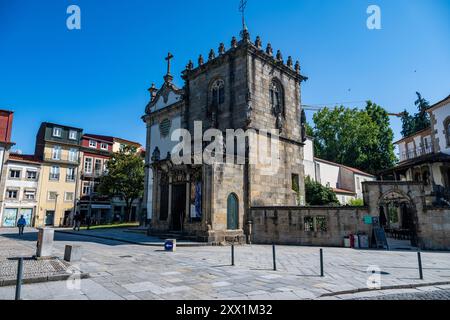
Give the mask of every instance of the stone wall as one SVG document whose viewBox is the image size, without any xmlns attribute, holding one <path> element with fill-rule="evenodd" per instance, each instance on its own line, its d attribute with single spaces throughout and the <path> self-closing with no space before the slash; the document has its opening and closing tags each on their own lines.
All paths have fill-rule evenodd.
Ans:
<svg viewBox="0 0 450 320">
<path fill-rule="evenodd" d="M 363 233 L 370 234 L 372 226 L 364 224 L 363 218 L 368 214 L 368 208 L 364 207 L 255 207 L 251 208 L 252 228 L 251 239 L 253 243 L 262 244 L 266 244 L 270 243 L 294 245 L 333 246 L 339 247 L 344 245 L 344 237 L 350 234 Z M 327 231 L 319 231 L 318 222 L 322 217 L 326 217 Z M 313 218 L 314 227 L 310 232 L 305 223 L 310 217 Z"/>
<path fill-rule="evenodd" d="M 419 216 L 420 241 L 422 248 L 426 249 L 435 250 L 450 250 L 450 208 L 446 208 L 426 207 L 424 213 Z"/>
</svg>

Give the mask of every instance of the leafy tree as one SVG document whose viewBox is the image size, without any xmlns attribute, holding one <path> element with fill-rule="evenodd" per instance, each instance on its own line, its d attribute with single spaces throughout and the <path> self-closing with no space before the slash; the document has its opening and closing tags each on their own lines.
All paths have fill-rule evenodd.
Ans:
<svg viewBox="0 0 450 320">
<path fill-rule="evenodd" d="M 321 185 L 319 182 L 313 181 L 308 175 L 305 180 L 305 191 L 306 203 L 309 205 L 339 205 L 339 202 L 335 194 L 331 188 Z"/>
<path fill-rule="evenodd" d="M 380 170 L 391 167 L 395 162 L 394 150 L 392 145 L 393 135 L 390 125 L 388 114 L 383 108 L 369 101 L 368 101 L 365 110 L 352 109 L 341 106 L 333 109 L 325 108 L 316 113 L 313 118 L 315 126 L 314 131 L 315 145 L 316 155 L 321 158 L 359 169 L 374 174 Z"/>
<path fill-rule="evenodd" d="M 107 172 L 101 179 L 99 187 L 100 193 L 111 197 L 120 197 L 125 201 L 126 207 L 127 220 L 131 221 L 131 215 L 132 203 L 143 195 L 144 185 L 144 179 L 145 175 L 144 170 L 144 164 L 140 155 L 136 153 L 136 148 L 130 147 L 125 147 L 119 152 L 114 153 L 111 159 L 107 163 Z"/>
<path fill-rule="evenodd" d="M 388 112 L 380 106 L 367 100 L 365 110 L 377 127 L 377 143 L 367 146 L 366 152 L 370 155 L 370 159 L 364 166 L 368 172 L 375 173 L 380 170 L 389 168 L 395 165 L 396 159 L 393 142 L 394 134 L 390 126 L 390 121 Z"/>
<path fill-rule="evenodd" d="M 363 199 L 355 198 L 357 199 L 351 199 L 348 204 L 351 206 L 364 206 L 364 202 Z"/>
<path fill-rule="evenodd" d="M 401 135 L 404 137 L 411 135 L 421 130 L 428 128 L 430 125 L 430 120 L 429 115 L 426 110 L 431 106 L 428 101 L 422 97 L 420 93 L 416 91 L 417 99 L 414 103 L 418 110 L 418 114 L 417 112 L 413 117 L 405 110 L 401 118 L 402 122 L 402 130 Z"/>
</svg>

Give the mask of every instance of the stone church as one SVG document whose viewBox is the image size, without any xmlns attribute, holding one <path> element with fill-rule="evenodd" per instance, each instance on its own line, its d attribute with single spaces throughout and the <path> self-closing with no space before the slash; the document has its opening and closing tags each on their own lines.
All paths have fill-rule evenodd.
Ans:
<svg viewBox="0 0 450 320">
<path fill-rule="evenodd" d="M 303 149 L 305 139 L 304 116 L 301 107 L 301 83 L 308 78 L 301 75 L 299 62 L 294 63 L 290 55 L 285 62 L 280 51 L 274 52 L 269 42 L 264 49 L 259 36 L 252 42 L 248 30 L 244 28 L 238 41 L 234 36 L 228 48 L 222 42 L 217 51 L 211 50 L 206 60 L 201 54 L 196 65 L 190 60 L 182 74 L 184 85 L 179 89 L 173 82 L 170 66 L 173 56 L 169 53 L 166 59 L 168 66 L 164 81 L 159 89 L 153 85 L 149 90 L 151 97 L 142 118 L 147 127 L 146 146 L 146 175 L 144 199 L 151 233 L 162 234 L 175 232 L 200 241 L 219 243 L 226 241 L 247 241 L 252 227 L 250 215 L 252 207 L 269 206 L 296 206 L 304 204 L 304 182 Z M 217 161 L 213 163 L 189 163 L 175 164 L 172 160 L 174 147 L 180 142 L 172 139 L 174 131 L 181 128 L 190 131 L 194 142 L 202 139 L 202 134 L 194 131 L 195 121 L 201 121 L 203 131 L 213 128 L 225 133 L 228 129 L 252 130 L 258 139 L 268 138 L 260 132 L 277 128 L 278 163 L 273 172 L 268 173 L 260 164 L 249 161 L 258 154 L 257 146 L 249 139 L 245 139 L 244 162 Z M 227 148 L 226 153 L 236 153 Z"/>
</svg>

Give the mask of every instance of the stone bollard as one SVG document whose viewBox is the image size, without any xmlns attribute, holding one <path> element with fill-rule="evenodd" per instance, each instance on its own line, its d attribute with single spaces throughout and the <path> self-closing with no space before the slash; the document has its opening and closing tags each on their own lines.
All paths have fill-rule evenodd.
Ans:
<svg viewBox="0 0 450 320">
<path fill-rule="evenodd" d="M 38 237 L 37 244 L 36 257 L 42 259 L 49 258 L 53 255 L 52 254 L 54 235 L 54 229 L 48 228 L 39 228 L 38 231 Z"/>
<path fill-rule="evenodd" d="M 82 247 L 78 245 L 66 245 L 65 248 L 64 256 L 64 260 L 68 262 L 74 262 L 81 261 L 82 253 Z"/>
</svg>

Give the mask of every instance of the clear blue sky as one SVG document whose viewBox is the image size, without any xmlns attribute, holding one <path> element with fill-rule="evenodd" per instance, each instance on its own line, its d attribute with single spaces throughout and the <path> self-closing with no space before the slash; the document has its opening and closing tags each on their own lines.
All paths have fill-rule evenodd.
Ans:
<svg viewBox="0 0 450 320">
<path fill-rule="evenodd" d="M 126 1 L 56 0 L 41 1 L 33 0 L 0 0 L 0 108 L 15 111 L 13 140 L 23 152 L 33 152 L 36 132 L 42 121 L 55 122 L 84 128 L 85 132 L 117 136 L 145 143 L 145 127 L 140 118 L 149 99 L 147 89 L 153 81 L 160 86 L 166 69 L 164 57 L 169 50 L 174 54 L 173 69 L 178 86 L 183 86 L 179 75 L 189 59 L 196 60 L 200 52 L 206 57 L 210 48 L 216 49 L 221 41 L 229 47 L 230 38 L 240 32 L 240 17 L 237 9 L 239 0 L 215 1 L 211 0 L 171 1 L 131 0 Z M 310 78 L 303 86 L 303 104 L 312 104 L 372 100 L 393 112 L 399 112 L 405 108 L 414 113 L 415 91 L 420 91 L 432 104 L 450 94 L 450 0 L 248 0 L 247 23 L 253 39 L 260 34 L 264 46 L 269 40 L 275 50 L 281 49 L 285 58 L 290 55 L 301 60 L 303 73 Z M 366 10 L 369 4 L 379 4 L 382 14 L 382 30 L 369 31 L 366 27 Z M 80 5 L 82 15 L 81 30 L 69 31 L 66 27 L 66 8 L 72 4 Z M 400 128 L 400 122 L 394 118 L 392 125 L 398 139 Z M 346 106 L 361 106 L 361 103 L 351 103 Z"/>
</svg>

